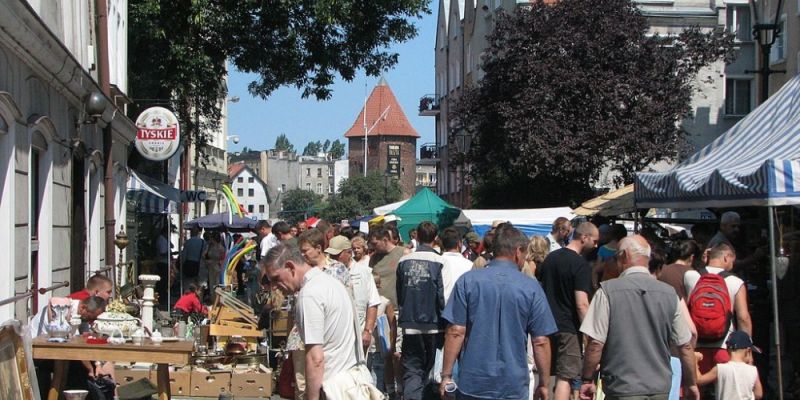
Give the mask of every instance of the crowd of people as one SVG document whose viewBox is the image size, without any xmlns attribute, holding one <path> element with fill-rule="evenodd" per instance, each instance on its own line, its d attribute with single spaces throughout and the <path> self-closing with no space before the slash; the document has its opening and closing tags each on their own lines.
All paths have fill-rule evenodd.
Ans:
<svg viewBox="0 0 800 400">
<path fill-rule="evenodd" d="M 555 220 L 549 235 L 528 237 L 511 224 L 498 220 L 484 237 L 424 222 L 415 228 L 405 244 L 393 224 L 370 229 L 369 235 L 322 221 L 314 227 L 297 227 L 298 237 L 282 226 L 280 234 L 263 235 L 259 254 L 264 284 L 285 294 L 293 311 L 293 327 L 287 347 L 292 356 L 295 398 L 335 398 L 343 374 L 353 374 L 362 363 L 371 372 L 368 383 L 391 397 L 412 400 L 453 396 L 466 399 L 517 398 L 593 399 L 600 392 L 606 399 L 761 398 L 765 392 L 753 361 L 752 323 L 748 314 L 747 287 L 735 271 L 763 254 L 738 262 L 732 243 L 741 221 L 735 213 L 725 213 L 718 233 L 706 241 L 677 240 L 667 248 L 660 241 L 629 233 L 620 223 L 600 226 L 587 221 L 574 225 L 564 217 Z"/>
</svg>

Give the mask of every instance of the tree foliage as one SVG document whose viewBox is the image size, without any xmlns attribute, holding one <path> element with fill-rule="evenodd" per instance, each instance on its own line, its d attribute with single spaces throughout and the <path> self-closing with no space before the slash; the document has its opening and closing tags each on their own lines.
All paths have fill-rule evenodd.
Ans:
<svg viewBox="0 0 800 400">
<path fill-rule="evenodd" d="M 295 152 L 294 144 L 291 144 L 288 138 L 285 133 L 281 133 L 276 139 L 274 149 L 278 151 Z"/>
<path fill-rule="evenodd" d="M 343 142 L 337 139 L 332 142 L 329 151 L 330 158 L 334 160 L 339 160 L 343 158 L 345 154 L 345 146 Z"/>
<path fill-rule="evenodd" d="M 398 180 L 385 178 L 382 174 L 375 172 L 364 177 L 360 175 L 345 179 L 341 182 L 337 194 L 328 201 L 321 214 L 324 219 L 331 221 L 338 221 L 344 219 L 351 219 L 357 216 L 370 215 L 375 207 L 400 200 L 403 192 Z"/>
<path fill-rule="evenodd" d="M 310 141 L 303 149 L 302 155 L 307 156 L 316 156 L 321 153 L 330 156 L 331 159 L 338 160 L 344 156 L 345 150 L 344 143 L 337 139 L 332 142 L 328 139 L 323 142 L 319 140 L 315 141 Z"/>
<path fill-rule="evenodd" d="M 501 15 L 488 39 L 490 46 L 482 60 L 485 76 L 477 87 L 467 88 L 461 97 L 454 101 L 453 126 L 448 145 L 454 150 L 458 133 L 471 134 L 472 144 L 467 154 L 457 154 L 450 160 L 456 164 L 469 163 L 475 190 L 473 194 L 478 207 L 544 206 L 577 203 L 588 198 L 603 169 L 610 168 L 617 184 L 630 182 L 634 173 L 658 161 L 675 159 L 686 147 L 686 133 L 678 123 L 689 114 L 695 81 L 702 68 L 720 60 L 728 62 L 732 56 L 732 37 L 722 32 L 705 32 L 691 27 L 675 37 L 648 36 L 647 20 L 630 0 L 561 0 L 553 5 L 537 2 L 518 8 L 514 15 Z"/>
<path fill-rule="evenodd" d="M 282 200 L 282 210 L 278 215 L 292 224 L 314 214 L 321 201 L 321 197 L 313 192 L 308 190 L 298 189 L 295 189 L 284 192 Z"/>
<path fill-rule="evenodd" d="M 417 31 L 411 20 L 430 12 L 425 0 L 372 0 L 367 2 L 350 0 L 284 1 L 198 0 L 129 0 L 129 21 L 130 95 L 138 100 L 133 114 L 150 105 L 164 105 L 175 110 L 183 125 L 183 131 L 188 140 L 204 144 L 208 132 L 219 127 L 221 102 L 226 98 L 226 61 L 234 68 L 258 77 L 248 85 L 250 93 L 265 99 L 280 86 L 289 85 L 301 90 L 304 97 L 313 96 L 320 100 L 331 97 L 330 87 L 337 75 L 348 81 L 354 79 L 357 69 L 364 69 L 369 76 L 375 76 L 397 64 L 398 54 L 388 51 L 388 46 L 414 38 Z"/>
</svg>

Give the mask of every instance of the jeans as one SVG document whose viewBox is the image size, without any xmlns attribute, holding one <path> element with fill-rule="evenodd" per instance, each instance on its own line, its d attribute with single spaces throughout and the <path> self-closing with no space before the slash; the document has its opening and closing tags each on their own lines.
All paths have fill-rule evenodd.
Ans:
<svg viewBox="0 0 800 400">
<path fill-rule="evenodd" d="M 429 374 L 434 365 L 435 359 L 436 349 L 443 341 L 443 334 L 405 334 L 403 337 L 402 360 L 402 365 L 404 369 L 403 381 L 404 385 L 403 392 L 404 400 L 419 400 L 431 398 L 438 398 L 438 389 L 429 384 Z"/>
<path fill-rule="evenodd" d="M 379 352 L 370 352 L 367 357 L 367 366 L 370 371 L 373 381 L 377 389 L 384 393 L 387 393 L 385 382 L 385 360 L 383 355 Z"/>
</svg>

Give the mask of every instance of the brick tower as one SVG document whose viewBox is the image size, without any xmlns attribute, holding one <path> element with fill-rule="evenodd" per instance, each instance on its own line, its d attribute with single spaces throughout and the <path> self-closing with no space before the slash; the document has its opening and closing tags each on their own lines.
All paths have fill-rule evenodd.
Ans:
<svg viewBox="0 0 800 400">
<path fill-rule="evenodd" d="M 364 175 L 364 141 L 367 136 L 367 150 L 366 169 L 367 173 L 377 172 L 384 173 L 400 181 L 404 199 L 412 196 L 415 191 L 416 159 L 416 141 L 420 136 L 410 123 L 403 110 L 385 79 L 382 77 L 366 101 L 366 106 L 361 110 L 352 126 L 344 135 L 348 140 L 349 176 Z"/>
</svg>

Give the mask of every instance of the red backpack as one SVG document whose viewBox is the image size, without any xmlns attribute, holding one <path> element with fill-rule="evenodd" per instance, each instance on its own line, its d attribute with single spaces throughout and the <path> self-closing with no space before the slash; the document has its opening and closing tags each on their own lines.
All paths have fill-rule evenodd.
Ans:
<svg viewBox="0 0 800 400">
<path fill-rule="evenodd" d="M 710 273 L 704 268 L 699 270 L 701 275 L 688 299 L 688 308 L 692 319 L 696 327 L 699 341 L 719 341 L 724 339 L 730 328 L 733 318 L 732 303 L 727 288 L 725 277 L 731 274 L 725 271 L 719 274 Z"/>
</svg>

